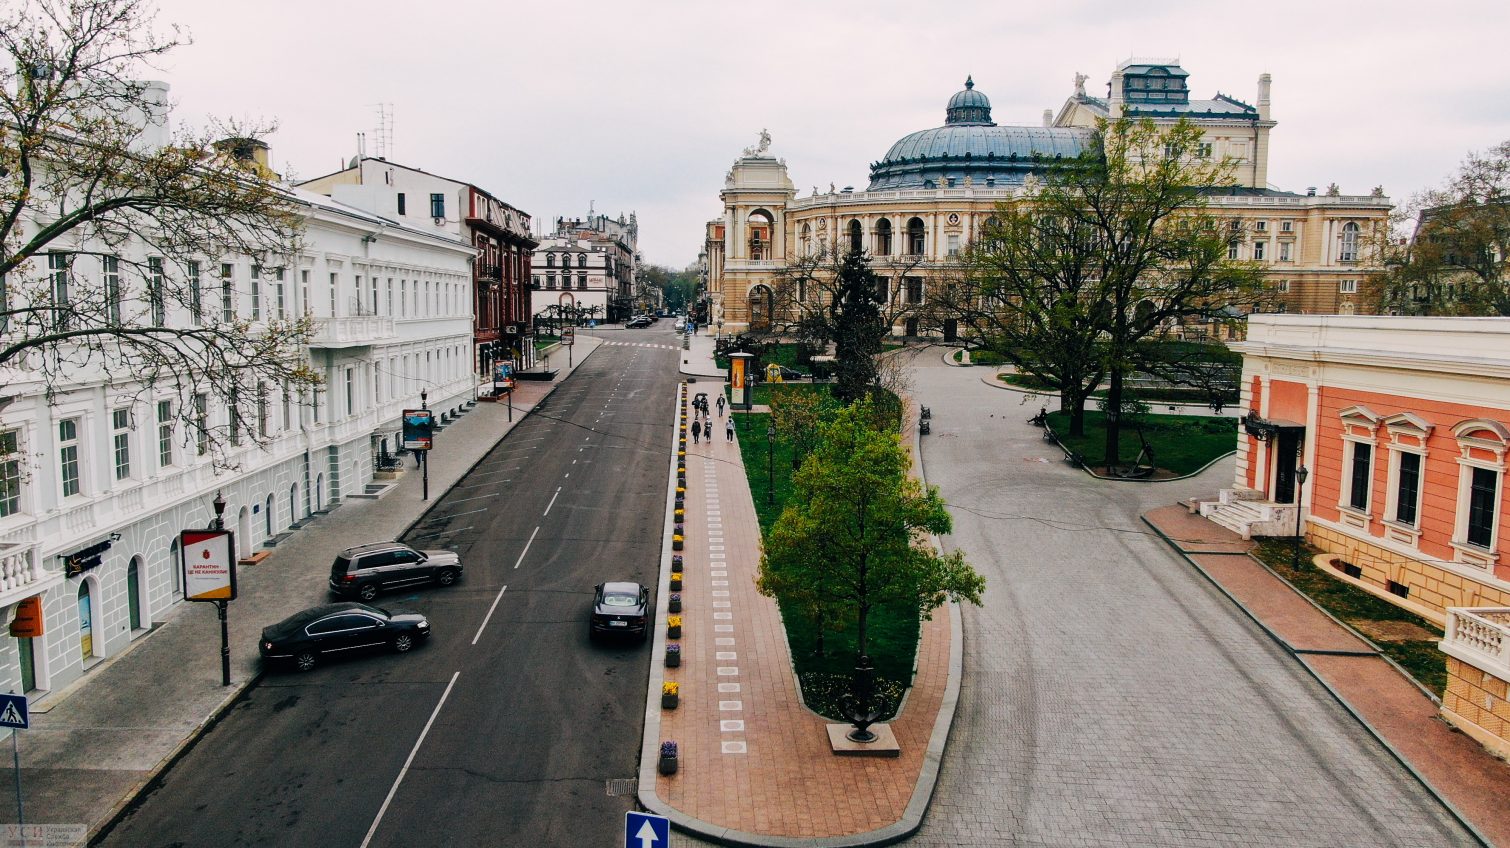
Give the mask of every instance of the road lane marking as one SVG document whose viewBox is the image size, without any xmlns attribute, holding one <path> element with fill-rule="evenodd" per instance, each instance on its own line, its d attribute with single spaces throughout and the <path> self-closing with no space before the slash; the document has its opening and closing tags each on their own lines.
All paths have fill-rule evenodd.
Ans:
<svg viewBox="0 0 1510 848">
<path fill-rule="evenodd" d="M 451 514 L 446 518 L 454 518 L 470 514 L 474 514 L 487 511 L 486 507 L 480 509 Z"/>
<path fill-rule="evenodd" d="M 453 675 L 402 767 L 379 810 L 376 817 L 361 843 L 359 848 L 367 848 L 376 832 L 399 787 L 440 711 L 452 690 L 459 675 L 459 670 Z"/>
<path fill-rule="evenodd" d="M 532 533 L 529 539 L 520 554 L 513 568 L 517 569 L 522 562 L 530 547 L 540 528 L 538 525 Z"/>
<path fill-rule="evenodd" d="M 467 498 L 453 499 L 449 502 L 454 503 L 458 503 L 472 500 L 497 497 L 497 493 L 484 495 L 467 497 Z"/>
<path fill-rule="evenodd" d="M 507 587 L 505 584 L 499 591 L 478 629 L 471 643 L 474 647 L 477 644 L 483 631 L 489 622 L 493 614 Z"/>
<path fill-rule="evenodd" d="M 548 515 L 557 498 L 562 491 L 562 487 L 558 487 L 555 493 L 552 497 L 543 514 L 544 515 Z"/>
</svg>

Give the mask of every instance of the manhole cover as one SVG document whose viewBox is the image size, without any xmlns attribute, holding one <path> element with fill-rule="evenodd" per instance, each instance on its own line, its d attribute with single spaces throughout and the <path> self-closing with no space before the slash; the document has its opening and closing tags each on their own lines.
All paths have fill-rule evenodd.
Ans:
<svg viewBox="0 0 1510 848">
<path fill-rule="evenodd" d="M 606 789 L 607 795 L 611 797 L 618 796 L 635 795 L 637 792 L 638 778 L 621 778 L 619 779 L 610 779 L 606 781 Z"/>
</svg>

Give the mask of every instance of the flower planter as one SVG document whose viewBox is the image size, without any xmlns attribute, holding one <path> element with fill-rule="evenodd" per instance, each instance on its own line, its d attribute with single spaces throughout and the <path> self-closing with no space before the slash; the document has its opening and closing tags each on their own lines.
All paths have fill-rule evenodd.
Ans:
<svg viewBox="0 0 1510 848">
<path fill-rule="evenodd" d="M 659 757 L 658 764 L 658 770 L 661 775 L 670 775 L 675 774 L 678 770 L 679 758 L 674 756 L 668 757 Z"/>
<path fill-rule="evenodd" d="M 679 613 L 683 610 L 682 600 L 679 594 L 673 593 L 668 600 L 668 611 L 671 613 Z"/>
<path fill-rule="evenodd" d="M 671 576 L 670 583 L 670 589 L 673 591 L 680 591 L 682 588 L 682 575 L 678 573 Z"/>
<path fill-rule="evenodd" d="M 667 631 L 667 638 L 677 639 L 682 637 L 682 625 L 678 624 L 668 626 Z"/>
<path fill-rule="evenodd" d="M 663 709 L 676 709 L 679 703 L 679 694 L 662 694 L 661 704 Z"/>
<path fill-rule="evenodd" d="M 674 511 L 674 519 L 679 522 L 683 521 L 685 517 L 685 508 L 676 508 Z"/>
<path fill-rule="evenodd" d="M 678 572 L 683 571 L 682 564 L 683 566 L 683 557 L 679 555 L 674 555 L 672 559 L 672 572 Z"/>
<path fill-rule="evenodd" d="M 665 655 L 664 663 L 667 668 L 675 668 L 681 666 L 681 653 L 678 651 L 672 651 L 668 649 Z"/>
</svg>

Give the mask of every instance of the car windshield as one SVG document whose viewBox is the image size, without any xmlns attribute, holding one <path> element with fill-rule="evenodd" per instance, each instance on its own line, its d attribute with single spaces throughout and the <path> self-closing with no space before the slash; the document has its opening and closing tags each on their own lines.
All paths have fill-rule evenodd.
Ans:
<svg viewBox="0 0 1510 848">
<path fill-rule="evenodd" d="M 636 595 L 624 593 L 609 593 L 604 595 L 603 602 L 604 606 L 623 607 L 629 607 L 638 605 L 638 598 Z"/>
</svg>

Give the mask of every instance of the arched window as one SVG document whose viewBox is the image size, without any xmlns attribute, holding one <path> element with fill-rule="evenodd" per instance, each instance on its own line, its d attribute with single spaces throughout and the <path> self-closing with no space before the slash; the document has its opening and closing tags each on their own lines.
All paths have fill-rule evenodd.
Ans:
<svg viewBox="0 0 1510 848">
<path fill-rule="evenodd" d="M 577 265 L 579 268 L 583 268 L 587 267 L 587 258 L 586 254 L 579 254 L 577 260 Z"/>
<path fill-rule="evenodd" d="M 863 251 L 863 229 L 861 223 L 856 219 L 852 219 L 848 225 L 849 251 L 853 253 L 859 253 Z"/>
<path fill-rule="evenodd" d="M 889 219 L 882 218 L 878 221 L 875 228 L 875 256 L 889 256 L 892 252 L 892 225 Z"/>
<path fill-rule="evenodd" d="M 922 220 L 917 217 L 912 217 L 907 224 L 907 254 L 916 256 L 924 254 L 926 245 L 925 226 Z"/>
<path fill-rule="evenodd" d="M 749 242 L 749 259 L 754 260 L 765 260 L 770 258 L 772 248 L 771 244 L 774 220 L 770 214 L 761 208 L 750 213 L 748 218 Z"/>
<path fill-rule="evenodd" d="M 1342 227 L 1341 246 L 1339 253 L 1339 260 L 1345 262 L 1353 262 L 1358 260 L 1358 244 L 1360 228 L 1356 222 L 1348 222 Z"/>
<path fill-rule="evenodd" d="M 801 248 L 803 255 L 810 255 L 813 253 L 812 244 L 812 228 L 810 224 L 804 223 L 801 232 Z"/>
<path fill-rule="evenodd" d="M 551 253 L 546 253 L 546 263 L 547 267 L 555 267 L 555 255 Z"/>
</svg>

